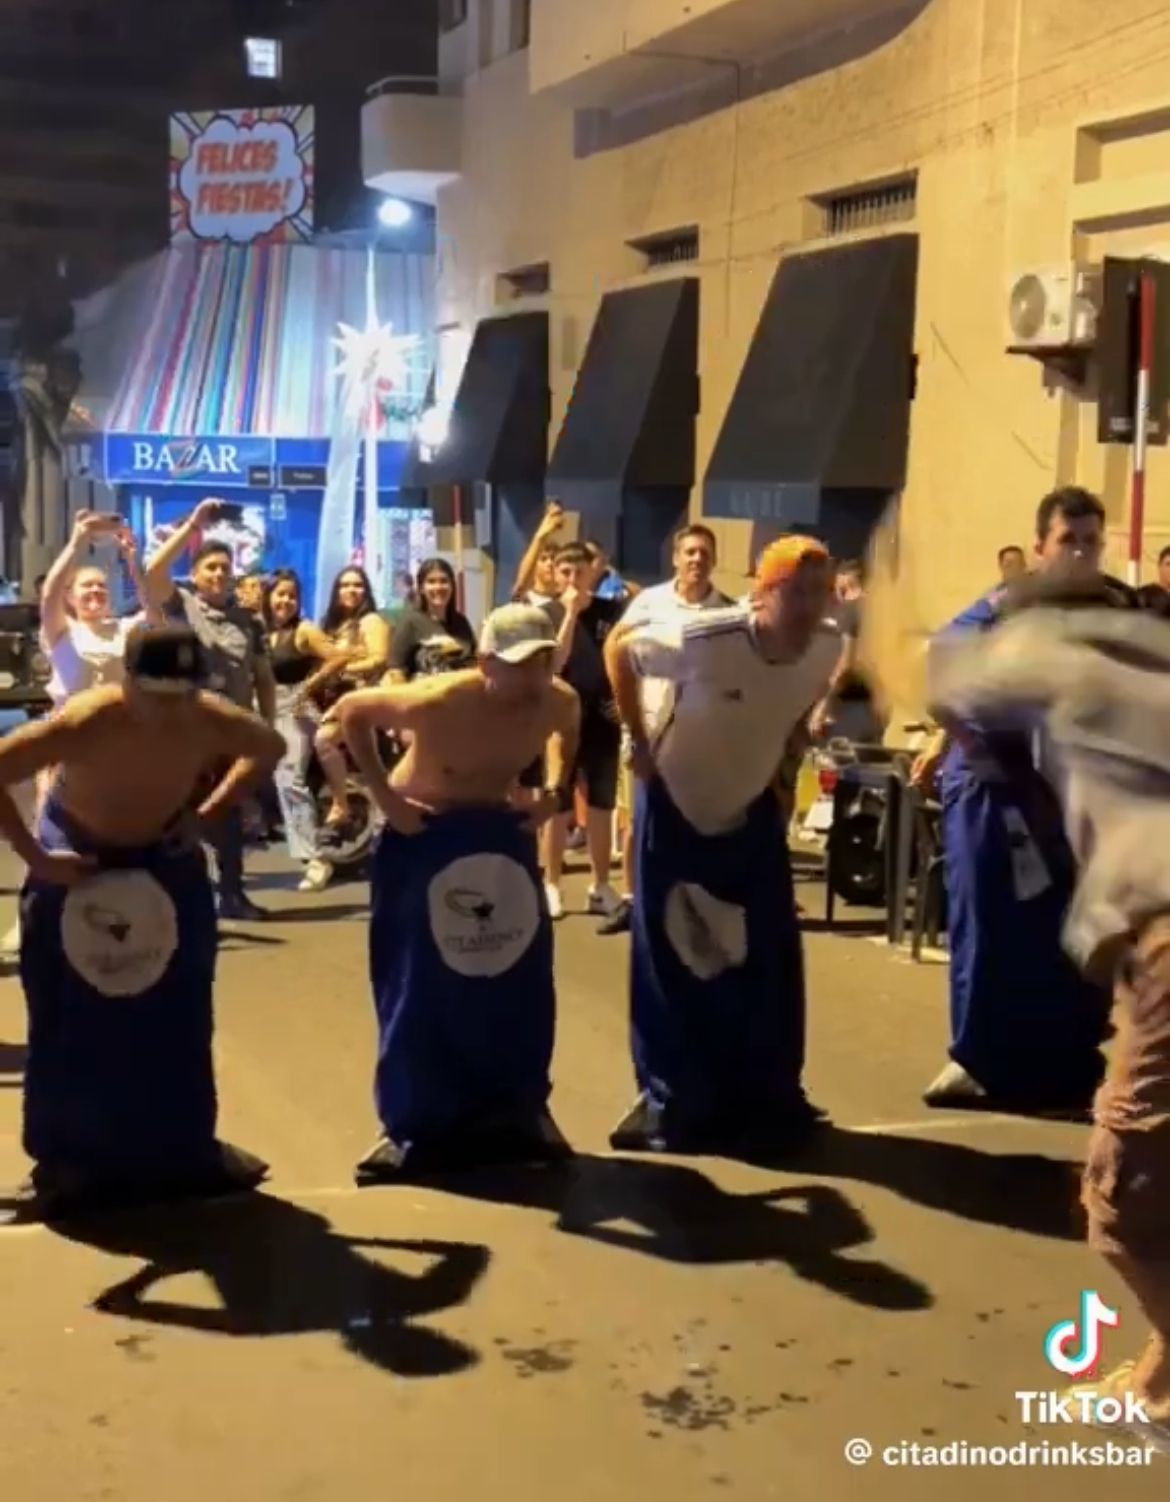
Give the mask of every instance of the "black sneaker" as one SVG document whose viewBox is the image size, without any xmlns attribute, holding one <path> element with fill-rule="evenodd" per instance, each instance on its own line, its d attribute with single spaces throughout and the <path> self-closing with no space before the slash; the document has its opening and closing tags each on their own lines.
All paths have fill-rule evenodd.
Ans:
<svg viewBox="0 0 1170 1502">
<path fill-rule="evenodd" d="M 790 1151 L 827 1123 L 826 1113 L 809 1102 L 801 1092 L 788 1101 L 770 1105 L 766 1114 L 751 1120 L 712 1120 L 703 1122 L 680 1120 L 676 1112 L 644 1093 L 610 1135 L 610 1146 L 617 1151 L 702 1155 L 743 1156 L 749 1161 L 758 1156 Z"/>
<path fill-rule="evenodd" d="M 0 1224 L 61 1221 L 95 1214 L 197 1199 L 214 1199 L 258 1189 L 269 1175 L 269 1164 L 244 1150 L 218 1140 L 208 1160 L 192 1163 L 181 1159 L 169 1172 L 165 1164 L 140 1175 L 95 1181 L 62 1164 L 37 1164 L 16 1199 L 0 1205 Z"/>
<path fill-rule="evenodd" d="M 220 896 L 218 908 L 219 920 L 226 922 L 231 922 L 255 924 L 266 922 L 268 913 L 250 901 L 246 895 L 240 893 Z"/>
<path fill-rule="evenodd" d="M 597 931 L 599 935 L 610 936 L 629 932 L 631 928 L 632 914 L 632 901 L 623 898 L 618 908 L 603 922 L 599 925 Z"/>
<path fill-rule="evenodd" d="M 574 1151 L 546 1109 L 532 1115 L 489 1117 L 469 1121 L 464 1129 L 430 1141 L 399 1142 L 384 1133 L 368 1154 L 356 1165 L 354 1177 L 358 1187 L 410 1181 L 457 1172 L 507 1165 L 553 1165 L 573 1159 Z"/>
</svg>

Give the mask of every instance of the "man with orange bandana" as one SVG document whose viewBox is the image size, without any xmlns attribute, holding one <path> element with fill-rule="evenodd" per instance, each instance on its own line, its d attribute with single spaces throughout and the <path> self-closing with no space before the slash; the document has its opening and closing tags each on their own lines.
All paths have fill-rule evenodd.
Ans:
<svg viewBox="0 0 1170 1502">
<path fill-rule="evenodd" d="M 825 692 L 842 648 L 839 635 L 824 622 L 833 573 L 826 548 L 809 537 L 787 536 L 768 546 L 760 560 L 754 590 L 739 606 L 617 630 L 607 644 L 607 664 L 619 709 L 631 736 L 637 777 L 631 988 L 633 1053 L 640 1098 L 610 1139 L 616 1148 L 676 1151 L 740 1151 L 787 1144 L 816 1122 L 801 1085 L 806 1031 L 803 969 L 786 838 L 786 813 L 776 792 L 777 776 L 791 742 Z M 656 680 L 668 693 L 668 708 L 651 739 L 642 714 L 642 679 Z"/>
</svg>

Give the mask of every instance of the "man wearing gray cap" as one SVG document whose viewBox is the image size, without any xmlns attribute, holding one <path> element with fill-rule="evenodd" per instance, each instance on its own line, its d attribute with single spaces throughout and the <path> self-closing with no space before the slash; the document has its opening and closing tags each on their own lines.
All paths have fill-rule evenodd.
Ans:
<svg viewBox="0 0 1170 1502">
<path fill-rule="evenodd" d="M 568 804 L 567 777 L 576 755 L 580 721 L 578 695 L 554 676 L 555 632 L 546 612 L 519 603 L 495 610 L 484 625 L 476 668 L 352 694 L 336 710 L 349 748 L 385 820 L 373 865 L 370 966 L 380 1036 L 375 1095 L 384 1135 L 356 1170 L 359 1184 L 489 1160 L 549 1160 L 569 1151 L 547 1111 L 555 1018 L 552 930 L 538 866 L 534 831 Z M 510 801 L 521 773 L 548 744 L 546 789 L 536 806 L 517 813 Z M 388 780 L 376 746 L 379 731 L 396 732 L 410 744 Z"/>
</svg>

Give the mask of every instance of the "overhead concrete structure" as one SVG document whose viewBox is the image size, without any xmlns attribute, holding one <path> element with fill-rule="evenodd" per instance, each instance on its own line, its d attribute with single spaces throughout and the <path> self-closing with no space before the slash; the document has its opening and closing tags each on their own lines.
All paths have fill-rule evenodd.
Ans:
<svg viewBox="0 0 1170 1502">
<path fill-rule="evenodd" d="M 462 101 L 459 97 L 441 96 L 436 92 L 437 80 L 389 77 L 372 86 L 362 113 L 362 170 L 368 187 L 405 200 L 435 205 L 439 190 L 459 180 L 462 149 Z"/>
</svg>

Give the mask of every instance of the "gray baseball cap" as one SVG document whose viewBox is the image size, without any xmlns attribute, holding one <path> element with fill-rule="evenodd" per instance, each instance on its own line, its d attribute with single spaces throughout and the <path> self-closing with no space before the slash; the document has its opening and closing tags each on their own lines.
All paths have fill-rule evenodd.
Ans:
<svg viewBox="0 0 1170 1502">
<path fill-rule="evenodd" d="M 496 609 L 485 620 L 480 637 L 480 652 L 482 656 L 495 657 L 511 664 L 523 663 L 540 651 L 552 651 L 556 645 L 556 634 L 550 617 L 540 607 L 523 604 L 509 604 Z"/>
</svg>

